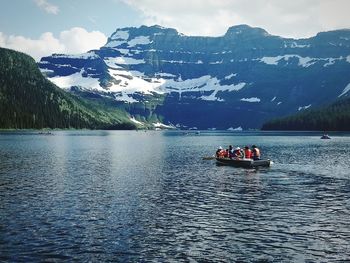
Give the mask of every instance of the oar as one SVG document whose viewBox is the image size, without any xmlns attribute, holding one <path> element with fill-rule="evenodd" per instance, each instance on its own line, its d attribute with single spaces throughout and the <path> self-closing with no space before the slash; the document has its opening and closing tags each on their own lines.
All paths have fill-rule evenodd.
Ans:
<svg viewBox="0 0 350 263">
<path fill-rule="evenodd" d="M 217 158 L 214 156 L 206 156 L 201 158 L 203 159 L 201 160 L 213 160 Z"/>
</svg>

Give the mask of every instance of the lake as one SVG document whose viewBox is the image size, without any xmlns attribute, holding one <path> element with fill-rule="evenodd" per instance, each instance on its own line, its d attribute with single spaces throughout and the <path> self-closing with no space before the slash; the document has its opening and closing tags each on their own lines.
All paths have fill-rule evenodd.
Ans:
<svg viewBox="0 0 350 263">
<path fill-rule="evenodd" d="M 321 133 L 303 132 L 234 132 L 202 131 L 199 135 L 194 132 L 164 131 L 52 131 L 53 135 L 42 135 L 34 131 L 0 132 L 0 262 L 59 262 L 63 261 L 118 262 L 335 262 L 350 261 L 350 133 L 331 133 L 332 140 L 320 140 Z M 217 166 L 213 160 L 202 160 L 203 156 L 211 156 L 219 146 L 228 147 L 229 143 L 239 147 L 255 144 L 261 149 L 263 157 L 271 158 L 274 163 L 271 168 L 249 169 Z"/>
</svg>

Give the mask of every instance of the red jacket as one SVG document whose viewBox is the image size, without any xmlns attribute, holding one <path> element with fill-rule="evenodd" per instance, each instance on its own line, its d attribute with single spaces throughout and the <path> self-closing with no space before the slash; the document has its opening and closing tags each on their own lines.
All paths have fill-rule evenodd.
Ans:
<svg viewBox="0 0 350 263">
<path fill-rule="evenodd" d="M 252 155 L 252 151 L 249 149 L 244 149 L 245 157 L 245 158 L 250 159 L 251 159 Z"/>
</svg>

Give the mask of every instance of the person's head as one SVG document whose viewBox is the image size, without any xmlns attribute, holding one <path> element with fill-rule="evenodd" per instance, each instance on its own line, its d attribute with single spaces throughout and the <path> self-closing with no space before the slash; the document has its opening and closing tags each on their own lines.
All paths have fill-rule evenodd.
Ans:
<svg viewBox="0 0 350 263">
<path fill-rule="evenodd" d="M 252 145 L 252 148 L 257 148 L 257 146 L 256 145 Z"/>
<path fill-rule="evenodd" d="M 235 150 L 235 151 L 239 151 L 240 149 L 240 147 L 236 147 Z"/>
<path fill-rule="evenodd" d="M 249 149 L 249 146 L 245 146 L 244 149 Z"/>
<path fill-rule="evenodd" d="M 223 150 L 222 146 L 219 146 L 218 150 Z"/>
<path fill-rule="evenodd" d="M 229 145 L 229 150 L 232 150 L 233 149 L 232 145 Z"/>
</svg>

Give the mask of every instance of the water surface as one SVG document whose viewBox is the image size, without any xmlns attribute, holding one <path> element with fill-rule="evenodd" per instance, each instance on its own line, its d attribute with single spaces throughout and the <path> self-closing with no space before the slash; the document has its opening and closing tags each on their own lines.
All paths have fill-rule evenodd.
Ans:
<svg viewBox="0 0 350 263">
<path fill-rule="evenodd" d="M 101 131 L 56 131 L 51 135 L 41 135 L 36 132 L 1 132 L 0 140 L 0 261 L 9 262 L 67 261 L 118 262 L 332 262 L 350 261 L 350 134 L 331 134 L 332 140 L 320 140 L 320 133 L 290 133 L 258 132 L 242 133 L 218 132 L 184 133 L 180 131 L 171 132 Z M 203 156 L 211 155 L 219 145 L 227 148 L 228 144 L 239 146 L 257 144 L 265 157 L 271 158 L 275 163 L 271 168 L 253 169 L 243 169 L 216 165 L 214 161 L 202 160 Z"/>
</svg>

